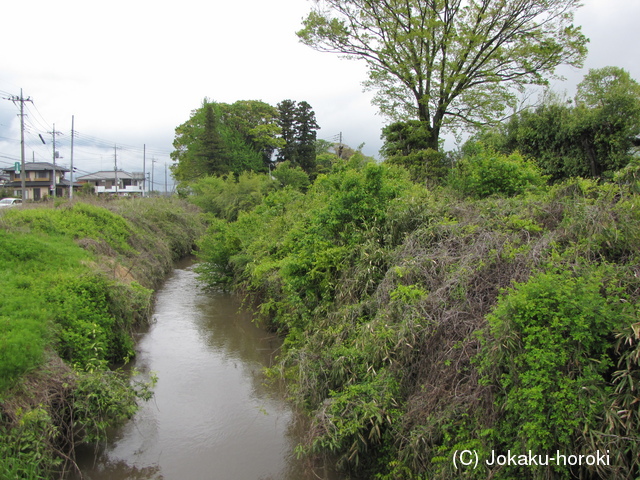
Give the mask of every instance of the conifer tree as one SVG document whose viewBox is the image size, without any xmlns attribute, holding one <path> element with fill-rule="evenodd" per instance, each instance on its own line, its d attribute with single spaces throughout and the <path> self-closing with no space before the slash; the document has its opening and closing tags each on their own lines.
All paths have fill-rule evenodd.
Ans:
<svg viewBox="0 0 640 480">
<path fill-rule="evenodd" d="M 279 151 L 277 157 L 278 162 L 290 161 L 293 166 L 299 166 L 308 174 L 312 173 L 315 169 L 316 164 L 315 159 L 316 154 L 315 150 L 316 132 L 319 128 L 312 108 L 308 102 L 304 101 L 298 102 L 291 100 L 284 100 L 278 104 L 279 117 L 278 124 L 281 129 L 281 135 L 285 144 Z"/>
<path fill-rule="evenodd" d="M 198 154 L 202 157 L 204 165 L 204 171 L 210 174 L 223 175 L 229 172 L 228 160 L 225 155 L 223 143 L 219 130 L 219 121 L 214 111 L 212 103 L 205 106 L 205 115 L 204 130 L 201 139 L 201 152 Z"/>
<path fill-rule="evenodd" d="M 284 140 L 285 144 L 279 151 L 277 157 L 277 162 L 290 161 L 295 163 L 296 158 L 296 102 L 292 100 L 288 99 L 280 102 L 277 106 L 279 114 L 278 123 L 281 129 L 281 138 Z"/>
<path fill-rule="evenodd" d="M 297 151 L 297 163 L 306 173 L 310 174 L 315 171 L 316 163 L 316 154 L 315 149 L 316 133 L 319 127 L 316 121 L 315 114 L 310 105 L 305 100 L 298 103 L 296 110 L 296 129 Z"/>
</svg>

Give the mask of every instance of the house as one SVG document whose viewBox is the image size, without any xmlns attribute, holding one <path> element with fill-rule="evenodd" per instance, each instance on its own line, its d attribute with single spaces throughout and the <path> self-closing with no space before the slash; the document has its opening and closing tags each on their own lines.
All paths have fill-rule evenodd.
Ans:
<svg viewBox="0 0 640 480">
<path fill-rule="evenodd" d="M 96 194 L 111 194 L 128 196 L 132 194 L 141 195 L 144 191 L 144 174 L 140 172 L 135 172 L 131 173 L 120 170 L 113 170 L 109 171 L 102 171 L 78 177 L 77 180 L 80 184 L 88 184 L 92 186 Z"/>
<path fill-rule="evenodd" d="M 5 188 L 9 188 L 14 190 L 14 196 L 23 198 L 23 200 L 40 200 L 47 196 L 52 195 L 55 181 L 56 196 L 68 196 L 71 182 L 63 177 L 69 169 L 47 162 L 29 162 L 25 164 L 25 192 L 22 196 L 22 190 L 21 175 L 18 168 L 7 168 L 3 169 L 4 174 L 9 176 L 9 181 L 5 184 Z M 73 184 L 76 189 L 78 184 Z M 21 165 L 17 162 L 17 166 Z"/>
</svg>

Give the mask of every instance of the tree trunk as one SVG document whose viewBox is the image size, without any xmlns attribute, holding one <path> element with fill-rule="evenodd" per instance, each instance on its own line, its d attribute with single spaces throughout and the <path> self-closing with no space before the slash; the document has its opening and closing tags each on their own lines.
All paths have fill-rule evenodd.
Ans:
<svg viewBox="0 0 640 480">
<path fill-rule="evenodd" d="M 587 156 L 589 160 L 590 173 L 593 178 L 599 177 L 599 170 L 596 155 L 593 146 L 588 138 L 583 137 L 582 142 Z"/>
</svg>

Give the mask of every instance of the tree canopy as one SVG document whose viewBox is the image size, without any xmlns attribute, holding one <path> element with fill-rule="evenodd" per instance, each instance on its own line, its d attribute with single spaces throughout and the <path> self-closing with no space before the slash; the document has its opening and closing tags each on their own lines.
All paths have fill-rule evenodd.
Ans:
<svg viewBox="0 0 640 480">
<path fill-rule="evenodd" d="M 224 176 L 232 173 L 236 178 L 243 172 L 267 172 L 273 165 L 274 159 L 279 162 L 290 161 L 293 167 L 299 167 L 308 174 L 316 175 L 316 132 L 319 128 L 312 107 L 305 101 L 284 100 L 274 107 L 264 102 L 255 100 L 241 100 L 230 104 L 213 102 L 205 97 L 201 107 L 192 111 L 189 119 L 176 128 L 171 157 L 176 163 L 171 167 L 174 178 L 181 182 L 190 182 L 211 175 Z"/>
<path fill-rule="evenodd" d="M 387 116 L 398 120 L 417 119 L 423 122 L 430 136 L 429 147 L 437 151 L 442 128 L 484 124 L 502 116 L 516 102 L 518 94 L 526 85 L 543 85 L 553 76 L 555 68 L 563 63 L 580 67 L 585 57 L 587 40 L 579 28 L 572 25 L 574 11 L 580 6 L 578 0 L 317 0 L 315 8 L 303 22 L 304 28 L 297 33 L 301 41 L 317 50 L 337 53 L 367 61 L 370 76 L 365 86 L 377 91 L 374 101 Z"/>
<path fill-rule="evenodd" d="M 420 182 L 439 179 L 445 176 L 449 166 L 444 154 L 430 148 L 430 136 L 423 122 L 416 120 L 410 120 L 405 122 L 395 122 L 383 128 L 381 138 L 385 141 L 380 152 L 387 163 L 400 165 L 409 171 L 412 180 Z"/>
<path fill-rule="evenodd" d="M 277 105 L 279 114 L 278 123 L 281 129 L 281 133 L 284 146 L 279 150 L 277 159 L 279 162 L 290 161 L 294 166 L 298 166 L 309 174 L 315 173 L 316 163 L 316 133 L 319 127 L 316 121 L 315 114 L 309 103 L 305 101 L 297 102 L 287 99 Z"/>
<path fill-rule="evenodd" d="M 640 85 L 623 69 L 616 66 L 590 70 L 578 87 L 575 101 L 548 92 L 540 105 L 534 109 L 522 111 L 501 127 L 484 134 L 481 139 L 507 153 L 517 150 L 526 156 L 534 158 L 546 174 L 555 181 L 574 176 L 593 177 L 606 176 L 628 164 L 637 150 L 635 145 L 640 134 Z"/>
<path fill-rule="evenodd" d="M 267 171 L 267 166 L 274 151 L 283 145 L 283 140 L 279 137 L 280 129 L 276 122 L 278 113 L 275 107 L 260 101 L 240 101 L 230 104 L 212 102 L 205 98 L 201 107 L 193 111 L 189 119 L 177 127 L 173 144 L 175 149 L 171 156 L 175 163 L 172 167 L 173 176 L 179 181 L 189 181 L 209 175 L 223 175 L 231 173 L 238 175 L 244 171 Z"/>
</svg>

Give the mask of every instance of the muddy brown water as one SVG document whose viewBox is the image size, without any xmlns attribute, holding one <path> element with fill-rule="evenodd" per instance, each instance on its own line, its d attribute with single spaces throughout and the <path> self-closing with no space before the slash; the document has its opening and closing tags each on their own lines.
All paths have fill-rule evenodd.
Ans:
<svg viewBox="0 0 640 480">
<path fill-rule="evenodd" d="M 154 372 L 158 377 L 154 398 L 145 404 L 131 421 L 113 434 L 105 446 L 81 449 L 78 456 L 84 478 L 94 480 L 153 479 L 178 480 L 268 480 L 341 480 L 329 465 L 311 467 L 295 457 L 293 450 L 302 433 L 294 420 L 296 414 L 285 400 L 282 389 L 265 384 L 263 369 L 271 364 L 281 343 L 279 339 L 252 324 L 250 315 L 239 313 L 239 300 L 229 293 L 202 290 L 190 261 L 177 267 L 157 294 L 153 323 L 147 332 L 140 335 L 135 366 L 143 375 Z"/>
</svg>

